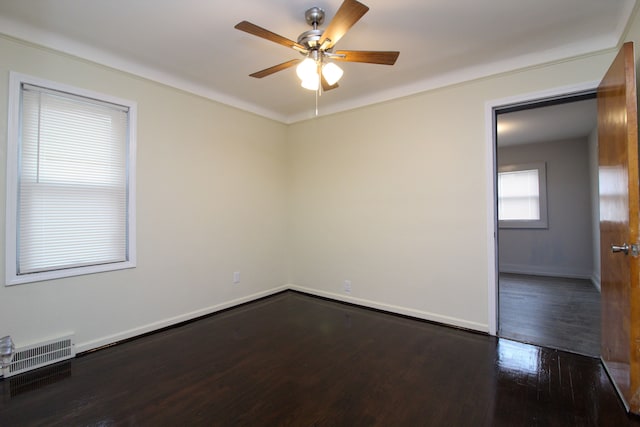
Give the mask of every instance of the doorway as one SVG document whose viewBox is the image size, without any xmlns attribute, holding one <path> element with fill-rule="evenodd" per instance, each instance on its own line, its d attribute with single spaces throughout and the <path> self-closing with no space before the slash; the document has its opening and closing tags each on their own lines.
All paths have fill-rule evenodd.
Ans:
<svg viewBox="0 0 640 427">
<path fill-rule="evenodd" d="M 538 345 L 599 357 L 600 343 L 599 246 L 597 130 L 597 110 L 594 89 L 581 92 L 494 108 L 495 216 L 496 244 L 498 336 Z"/>
</svg>

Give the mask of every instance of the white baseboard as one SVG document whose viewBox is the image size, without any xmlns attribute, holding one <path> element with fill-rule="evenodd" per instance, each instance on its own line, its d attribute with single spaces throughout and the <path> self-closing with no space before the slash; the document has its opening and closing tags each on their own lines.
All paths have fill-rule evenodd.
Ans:
<svg viewBox="0 0 640 427">
<path fill-rule="evenodd" d="M 488 333 L 489 329 L 487 324 L 473 322 L 457 318 L 405 307 L 388 304 L 370 300 L 348 296 L 336 293 L 323 291 L 296 285 L 290 284 L 289 289 L 334 300 L 350 303 L 357 305 L 421 319 L 459 327 L 482 332 Z"/>
<path fill-rule="evenodd" d="M 568 270 L 543 266 L 524 265 L 500 263 L 499 268 L 500 273 L 507 273 L 543 276 L 592 280 L 592 271 L 582 271 Z"/>
<path fill-rule="evenodd" d="M 489 332 L 488 325 L 457 318 L 405 307 L 388 304 L 370 300 L 343 295 L 336 293 L 322 291 L 292 284 L 288 284 L 250 295 L 159 321 L 93 340 L 76 344 L 76 353 L 80 353 L 98 348 L 167 327 L 246 303 L 287 290 L 293 290 L 338 301 L 344 302 L 416 318 L 483 332 Z"/>
<path fill-rule="evenodd" d="M 148 324 L 143 326 L 93 340 L 81 343 L 76 343 L 76 354 L 98 348 L 124 340 L 186 321 L 210 314 L 229 308 L 249 302 L 281 292 L 289 289 L 289 286 L 284 285 L 278 287 L 218 304 L 198 310 Z"/>
</svg>

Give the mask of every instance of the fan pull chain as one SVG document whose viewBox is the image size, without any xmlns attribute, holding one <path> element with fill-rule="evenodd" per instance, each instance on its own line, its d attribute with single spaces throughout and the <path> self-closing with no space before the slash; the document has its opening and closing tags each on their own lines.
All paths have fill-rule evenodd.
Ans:
<svg viewBox="0 0 640 427">
<path fill-rule="evenodd" d="M 320 92 L 320 88 L 318 88 L 315 93 L 315 115 L 317 118 L 318 114 L 318 100 Z"/>
</svg>

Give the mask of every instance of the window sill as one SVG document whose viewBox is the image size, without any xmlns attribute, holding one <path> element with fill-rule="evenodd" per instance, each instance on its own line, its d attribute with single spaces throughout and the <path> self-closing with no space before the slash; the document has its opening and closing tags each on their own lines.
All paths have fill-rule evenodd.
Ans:
<svg viewBox="0 0 640 427">
<path fill-rule="evenodd" d="M 5 286 L 9 286 L 64 278 L 97 273 L 135 268 L 137 264 L 133 261 L 126 261 L 115 263 L 65 269 L 51 271 L 18 275 L 12 274 L 8 275 Z"/>
</svg>

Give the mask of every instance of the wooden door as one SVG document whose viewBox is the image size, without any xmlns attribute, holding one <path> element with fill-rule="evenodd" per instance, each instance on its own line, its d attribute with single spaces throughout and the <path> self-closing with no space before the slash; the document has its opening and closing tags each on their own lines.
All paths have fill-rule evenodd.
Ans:
<svg viewBox="0 0 640 427">
<path fill-rule="evenodd" d="M 639 195 L 637 110 L 634 53 L 633 43 L 624 44 L 598 87 L 598 122 L 599 156 L 601 259 L 601 296 L 602 318 L 601 353 L 602 360 L 629 411 L 640 414 L 640 318 L 639 259 L 631 247 L 638 242 L 639 209 L 638 200 Z M 629 246 L 627 255 L 624 247 L 625 243 Z"/>
</svg>

